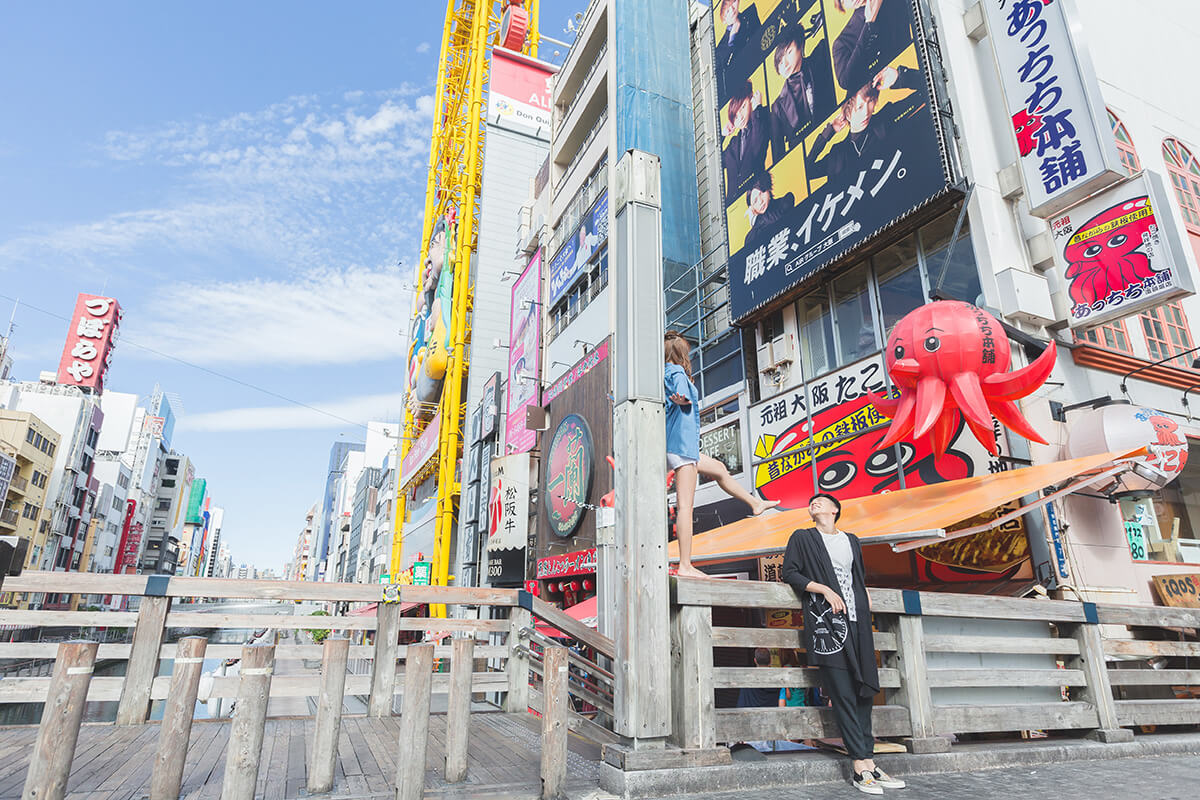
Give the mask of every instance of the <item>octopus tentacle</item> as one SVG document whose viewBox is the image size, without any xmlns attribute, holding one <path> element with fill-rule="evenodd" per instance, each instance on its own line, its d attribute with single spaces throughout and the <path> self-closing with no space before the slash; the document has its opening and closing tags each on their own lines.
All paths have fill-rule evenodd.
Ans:
<svg viewBox="0 0 1200 800">
<path fill-rule="evenodd" d="M 871 391 L 866 392 L 869 400 L 880 414 L 889 418 L 894 418 L 900 403 L 900 397 L 889 397 L 882 395 L 878 395 Z"/>
<path fill-rule="evenodd" d="M 920 379 L 917 385 L 916 400 L 916 412 L 914 420 L 914 437 L 919 438 L 923 436 L 928 432 L 943 413 L 946 390 L 946 385 L 941 379 L 935 376 L 927 376 Z"/>
<path fill-rule="evenodd" d="M 996 418 L 1006 427 L 1030 440 L 1043 444 L 1048 444 L 1023 416 L 1013 401 L 992 399 L 989 402 L 989 407 Z"/>
<path fill-rule="evenodd" d="M 897 413 L 893 418 L 890 426 L 877 448 L 881 449 L 893 445 L 913 430 L 913 413 L 916 405 L 915 394 L 907 393 L 901 396 Z"/>
<path fill-rule="evenodd" d="M 946 406 L 934 425 L 932 435 L 934 452 L 938 455 L 945 454 L 958 428 L 958 424 L 961 417 L 960 412 L 952 406 Z"/>
<path fill-rule="evenodd" d="M 988 399 L 1013 400 L 1030 395 L 1048 379 L 1056 363 L 1056 346 L 1052 340 L 1043 353 L 1026 367 L 1007 373 L 997 373 L 987 376 L 982 383 Z"/>
</svg>

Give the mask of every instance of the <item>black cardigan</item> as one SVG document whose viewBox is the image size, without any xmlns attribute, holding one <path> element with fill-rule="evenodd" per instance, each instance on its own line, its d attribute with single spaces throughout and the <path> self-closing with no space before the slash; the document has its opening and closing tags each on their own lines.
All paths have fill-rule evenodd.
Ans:
<svg viewBox="0 0 1200 800">
<path fill-rule="evenodd" d="M 822 535 L 816 528 L 797 529 L 789 539 L 782 567 L 782 579 L 791 585 L 803 602 L 804 614 L 804 638 L 809 665 L 835 667 L 849 670 L 860 685 L 860 694 L 865 697 L 876 694 L 880 689 L 861 547 L 859 539 L 852 534 L 847 534 L 853 553 L 853 588 L 858 619 L 854 625 L 849 625 L 845 614 L 833 615 L 824 597 L 806 591 L 805 586 L 814 581 L 828 586 L 840 594 L 840 590 L 826 546 L 820 539 Z"/>
</svg>

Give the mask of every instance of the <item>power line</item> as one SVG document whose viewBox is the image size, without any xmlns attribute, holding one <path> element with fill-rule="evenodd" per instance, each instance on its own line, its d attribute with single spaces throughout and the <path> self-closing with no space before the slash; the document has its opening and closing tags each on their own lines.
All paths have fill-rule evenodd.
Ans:
<svg viewBox="0 0 1200 800">
<path fill-rule="evenodd" d="M 203 366 L 126 338 L 121 337 L 122 343 L 142 350 L 247 388 L 254 390 L 283 401 L 312 411 L 362 429 L 368 430 L 368 426 L 361 422 L 357 422 L 257 385 Z M 69 323 L 72 319 L 1 293 L 0 297 L 53 318 Z"/>
</svg>

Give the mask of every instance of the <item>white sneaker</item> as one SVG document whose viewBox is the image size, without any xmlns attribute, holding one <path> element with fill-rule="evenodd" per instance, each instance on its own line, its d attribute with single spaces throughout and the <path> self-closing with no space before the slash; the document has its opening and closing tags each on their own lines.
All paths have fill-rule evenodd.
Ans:
<svg viewBox="0 0 1200 800">
<path fill-rule="evenodd" d="M 906 787 L 905 781 L 893 777 L 889 775 L 884 771 L 877 767 L 872 774 L 881 787 L 888 789 L 901 789 Z"/>
<path fill-rule="evenodd" d="M 879 795 L 884 794 L 883 787 L 870 770 L 863 770 L 862 772 L 855 775 L 852 780 L 852 785 L 860 791 L 868 794 Z"/>
</svg>

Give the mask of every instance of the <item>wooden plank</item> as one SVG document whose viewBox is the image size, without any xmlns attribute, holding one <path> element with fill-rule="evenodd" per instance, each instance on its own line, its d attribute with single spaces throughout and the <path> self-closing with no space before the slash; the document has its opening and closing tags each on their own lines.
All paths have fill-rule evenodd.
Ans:
<svg viewBox="0 0 1200 800">
<path fill-rule="evenodd" d="M 452 645 L 454 652 L 452 656 L 446 725 L 447 733 L 444 778 L 449 783 L 459 783 L 466 777 L 468 760 L 468 745 L 470 725 L 471 685 L 472 671 L 474 667 L 474 638 L 459 638 L 453 640 Z"/>
<path fill-rule="evenodd" d="M 315 645 L 277 645 L 276 661 L 318 660 L 323 658 L 323 646 Z M 209 658 L 220 659 L 240 657 L 241 644 L 232 645 L 209 645 L 207 652 Z M 508 650 L 506 646 L 477 645 L 475 650 L 476 658 L 502 660 L 508 658 Z M 353 659 L 368 660 L 374 657 L 374 645 L 351 645 L 348 658 Z M 118 659 L 127 657 L 130 645 L 106 645 L 113 648 L 124 648 L 124 654 L 119 650 L 110 650 L 106 657 L 103 643 L 97 659 L 108 658 Z M 435 645 L 435 658 L 451 658 L 451 647 L 448 645 Z M 175 652 L 175 644 L 163 644 L 159 657 L 167 659 L 172 658 Z M 406 646 L 400 645 L 396 652 L 398 659 L 403 660 L 406 654 Z M 49 648 L 52 653 L 55 644 L 50 643 L 32 645 L 41 648 Z M 4 653 L 4 643 L 0 643 L 0 658 L 8 657 Z M 38 656 L 31 655 L 26 657 L 40 657 L 40 650 Z"/>
<path fill-rule="evenodd" d="M 1049 637 L 1045 638 L 995 636 L 942 635 L 925 635 L 925 652 L 975 653 L 1014 653 L 1078 655 L 1080 646 L 1074 639 Z"/>
<path fill-rule="evenodd" d="M 521 642 L 522 631 L 534 629 L 530 610 L 518 607 L 511 610 L 508 622 L 509 626 L 505 647 L 511 652 L 506 664 L 507 692 L 504 702 L 504 710 L 511 713 L 525 713 L 529 703 L 529 677 L 530 655 L 528 647 Z"/>
<path fill-rule="evenodd" d="M 780 688 L 817 687 L 821 686 L 818 668 L 730 667 L 718 667 L 712 669 L 712 686 L 717 689 L 732 688 Z M 900 686 L 900 675 L 898 670 L 890 668 L 881 668 L 879 672 L 881 688 L 896 688 Z"/>
<path fill-rule="evenodd" d="M 1115 686 L 1142 685 L 1163 685 L 1200 686 L 1200 670 L 1172 669 L 1155 670 L 1151 669 L 1108 669 L 1108 677 L 1110 684 Z"/>
<path fill-rule="evenodd" d="M 1180 608 L 1172 608 L 1156 606 L 1106 605 L 1097 605 L 1097 615 L 1099 622 L 1106 624 L 1120 624 L 1159 627 L 1173 627 L 1200 628 L 1200 609 Z"/>
<path fill-rule="evenodd" d="M 399 630 L 406 631 L 418 631 L 439 633 L 448 632 L 496 633 L 508 631 L 508 620 L 496 619 L 420 618 L 402 617 L 399 621 Z"/>
<path fill-rule="evenodd" d="M 719 647 L 804 649 L 802 629 L 784 628 L 758 628 L 713 626 L 713 647 Z M 881 651 L 895 651 L 897 646 L 895 634 L 875 630 L 873 634 L 875 649 Z"/>
<path fill-rule="evenodd" d="M 20 592 L 41 592 L 95 594 L 142 595 L 146 586 L 146 575 L 118 575 L 99 573 L 25 570 L 20 575 L 6 578 L 4 585 L 5 591 Z"/>
<path fill-rule="evenodd" d="M 179 642 L 177 657 L 173 660 L 170 691 L 159 733 L 150 786 L 150 800 L 177 800 L 180 793 L 207 640 L 202 637 L 186 637 Z"/>
<path fill-rule="evenodd" d="M 431 690 L 431 674 L 433 658 L 432 644 L 411 646 L 405 676 L 405 689 L 398 755 L 396 761 L 396 800 L 420 800 L 424 793 Z"/>
<path fill-rule="evenodd" d="M 38 627 L 65 626 L 126 628 L 136 627 L 139 612 L 86 611 L 64 611 L 4 609 L 4 624 L 29 625 Z"/>
<path fill-rule="evenodd" d="M 678 748 L 706 750 L 715 746 L 715 723 L 713 649 L 714 631 L 711 620 L 711 608 L 696 606 L 677 606 L 672 609 L 671 627 L 672 667 L 672 706 L 673 726 L 671 740 Z"/>
<path fill-rule="evenodd" d="M 1193 725 L 1200 724 L 1200 699 L 1168 699 L 1166 700 L 1119 700 L 1115 702 L 1119 724 L 1123 726 L 1134 725 Z"/>
<path fill-rule="evenodd" d="M 936 731 L 941 734 L 1058 729 L 1091 729 L 1099 727 L 1099 720 L 1095 707 L 1088 703 L 1078 702 L 1060 702 L 1036 704 L 1016 704 L 1001 706 L 964 705 L 950 706 L 933 706 L 933 718 Z"/>
<path fill-rule="evenodd" d="M 610 658 L 615 658 L 615 645 L 613 640 L 601 634 L 557 608 L 535 597 L 531 608 L 533 616 L 547 623 L 562 632 Z M 502 630 L 507 629 L 506 625 Z"/>
<path fill-rule="evenodd" d="M 0 703 L 45 702 L 53 678 L 47 677 L 37 678 L 8 678 L 0 679 Z M 87 702 L 119 700 L 125 679 L 121 677 L 99 677 L 93 679 L 87 689 Z"/>
<path fill-rule="evenodd" d="M 56 655 L 58 645 L 54 642 L 0 642 L 0 659 L 53 659 Z M 131 645 L 118 643 L 100 643 L 98 649 L 97 660 L 104 660 L 108 659 L 123 660 L 129 657 Z"/>
<path fill-rule="evenodd" d="M 716 709 L 715 738 L 717 742 L 728 743 L 749 741 L 788 739 L 814 739 L 840 736 L 831 707 L 764 707 L 758 708 Z M 881 737 L 912 735 L 907 710 L 899 706 L 878 705 L 873 708 L 872 724 L 875 735 Z"/>
<path fill-rule="evenodd" d="M 588 689 L 576 675 L 568 673 L 568 693 L 572 696 L 579 698 L 605 712 L 611 716 L 615 710 L 611 699 L 595 693 Z M 530 670 L 540 678 L 545 679 L 542 663 L 539 659 L 533 659 L 530 665 Z"/>
<path fill-rule="evenodd" d="M 1033 620 L 1056 622 L 1084 622 L 1083 606 L 1079 602 L 928 592 L 921 594 L 921 611 L 924 616 L 956 617 L 971 619 Z"/>
<path fill-rule="evenodd" d="M 223 800 L 254 800 L 264 739 L 266 717 L 274 657 L 274 645 L 250 645 L 244 647 L 239 672 L 241 688 L 233 714 L 221 795 Z"/>
<path fill-rule="evenodd" d="M 427 604 L 450 604 L 504 606 L 517 606 L 519 590 L 485 587 L 404 586 L 403 591 L 404 602 L 413 602 Z"/>
<path fill-rule="evenodd" d="M 171 600 L 166 597 L 144 597 L 139 607 L 127 670 L 122 689 L 116 719 L 117 724 L 139 724 L 146 721 L 149 709 L 151 687 L 158 670 L 159 654 L 165 633 L 164 623 L 169 611 Z"/>
<path fill-rule="evenodd" d="M 563 796 L 566 783 L 568 727 L 566 718 L 569 707 L 568 684 L 568 674 L 569 668 L 566 648 L 560 647 L 546 648 L 543 655 L 545 672 L 543 685 L 544 689 L 545 706 L 542 716 L 541 741 L 541 776 L 543 800 L 555 800 Z"/>
<path fill-rule="evenodd" d="M 376 618 L 369 616 L 304 616 L 294 617 L 266 614 L 226 614 L 176 611 L 169 614 L 166 620 L 167 628 L 222 629 L 291 629 L 376 630 Z"/>
<path fill-rule="evenodd" d="M 400 612 L 400 603 L 385 603 L 377 608 L 379 630 L 375 638 L 368 709 L 368 714 L 373 717 L 391 716 L 396 682 L 396 666 Z"/>
<path fill-rule="evenodd" d="M 570 730 L 581 737 L 597 744 L 619 743 L 623 741 L 621 737 L 612 731 L 569 709 L 568 716 L 568 723 Z M 542 693 L 535 689 L 530 688 L 529 708 L 540 714 L 544 708 Z"/>
<path fill-rule="evenodd" d="M 92 676 L 98 643 L 85 641 L 71 641 L 60 644 L 51 686 L 47 697 L 24 785 L 22 800 L 61 800 L 65 795 L 78 740 L 88 686 Z"/>
<path fill-rule="evenodd" d="M 1132 732 L 1120 730 L 1103 649 L 1100 626 L 1091 624 L 1059 625 L 1060 634 L 1069 636 L 1079 644 L 1079 655 L 1067 657 L 1063 662 L 1067 668 L 1081 671 L 1085 678 L 1085 685 L 1072 691 L 1072 699 L 1090 703 L 1095 709 L 1098 717 L 1099 729 L 1091 734 L 1105 742 L 1132 741 Z"/>
<path fill-rule="evenodd" d="M 1200 642 L 1160 641 L 1143 640 L 1103 639 L 1103 652 L 1108 655 L 1139 656 L 1149 658 L 1159 656 L 1187 656 L 1191 657 L 1200 656 Z"/>
<path fill-rule="evenodd" d="M 939 750 L 945 747 L 919 747 L 922 743 L 926 745 L 938 744 L 935 740 L 936 733 L 933 718 L 931 689 L 928 676 L 923 620 L 919 616 L 901 615 L 895 618 L 893 629 L 897 635 L 898 650 L 886 659 L 885 663 L 893 666 L 899 674 L 898 688 L 888 694 L 888 702 L 897 704 L 904 708 L 907 715 L 912 739 L 912 750 L 925 749 Z"/>
<path fill-rule="evenodd" d="M 929 685 L 934 688 L 993 686 L 1086 686 L 1086 677 L 1081 669 L 1057 669 L 1031 670 L 1006 668 L 996 669 L 972 668 L 974 669 L 932 669 L 927 671 Z"/>
<path fill-rule="evenodd" d="M 349 649 L 349 639 L 329 637 L 324 643 L 324 657 L 322 663 L 320 692 L 318 700 L 307 786 L 309 793 L 319 793 L 332 791 L 334 771 L 337 758 L 337 743 L 340 735 L 346 682 L 346 666 Z"/>
</svg>

